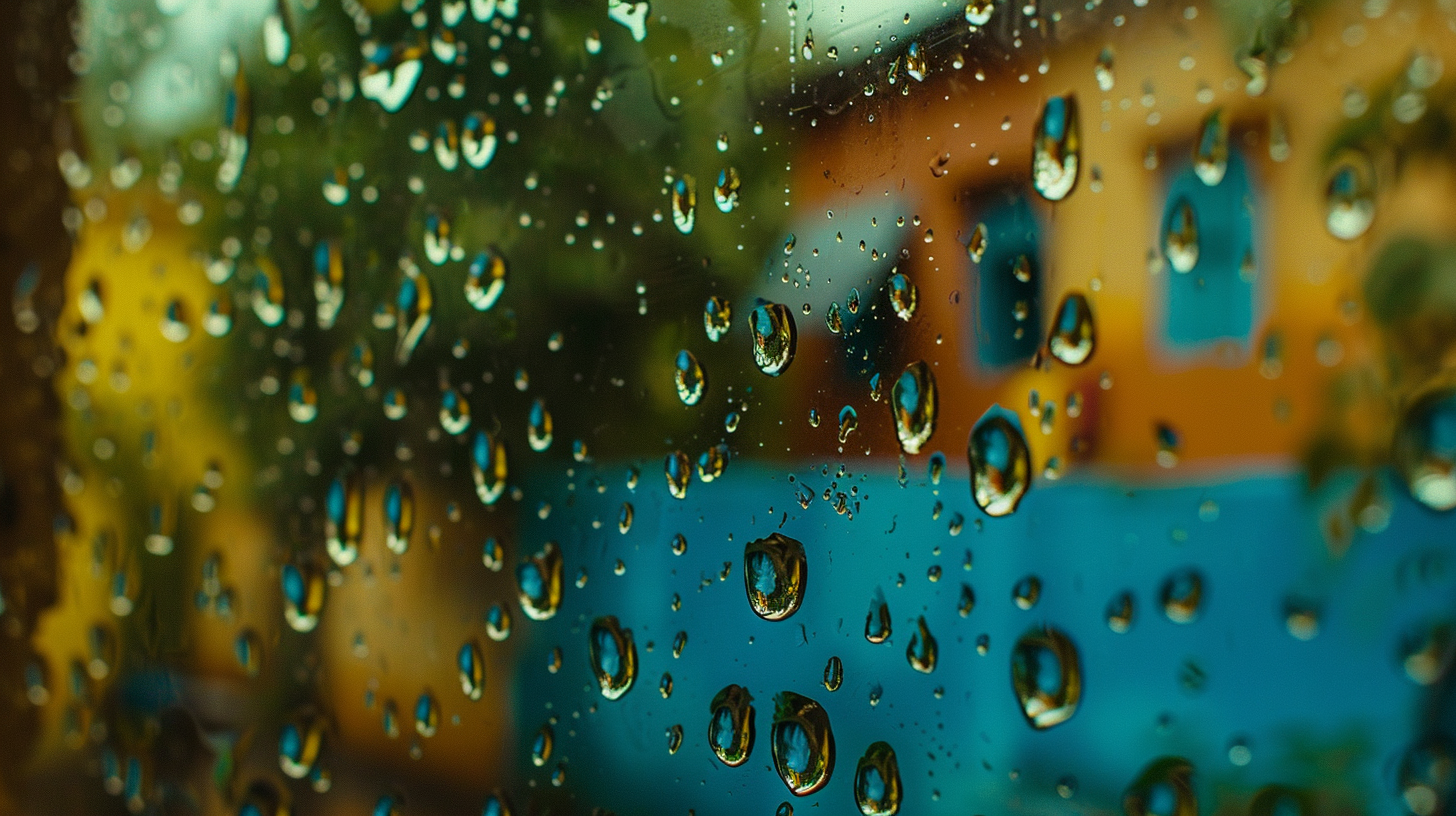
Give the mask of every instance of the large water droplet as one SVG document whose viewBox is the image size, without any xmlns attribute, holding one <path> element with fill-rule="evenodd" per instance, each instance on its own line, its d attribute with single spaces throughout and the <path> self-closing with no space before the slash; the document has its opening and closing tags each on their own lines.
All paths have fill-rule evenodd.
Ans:
<svg viewBox="0 0 1456 816">
<path fill-rule="evenodd" d="M 710 297 L 705 305 L 703 313 L 705 332 L 709 340 L 716 342 L 718 341 L 730 330 L 732 313 L 730 302 L 726 299 L 715 295 Z"/>
<path fill-rule="evenodd" d="M 485 668 L 484 659 L 479 644 L 472 640 L 462 645 L 457 655 L 457 668 L 462 689 L 466 697 L 473 701 L 480 700 L 483 694 L 485 683 Z"/>
<path fill-rule="evenodd" d="M 1217 186 L 1223 179 L 1227 168 L 1229 152 L 1228 142 L 1229 134 L 1228 124 L 1222 109 L 1216 109 L 1208 114 L 1203 122 L 1199 138 L 1194 148 L 1193 159 L 1193 171 L 1206 186 Z"/>
<path fill-rule="evenodd" d="M 341 567 L 350 565 L 357 559 L 363 523 L 364 488 L 362 475 L 358 471 L 337 477 L 330 485 L 325 502 L 326 517 L 325 524 L 326 549 L 334 563 Z"/>
<path fill-rule="evenodd" d="M 260 255 L 256 260 L 251 290 L 251 301 L 254 312 L 260 321 L 266 326 L 275 327 L 281 324 L 286 314 L 282 273 L 272 259 Z"/>
<path fill-rule="evenodd" d="M 460 140 L 462 156 L 472 168 L 482 169 L 489 165 L 495 154 L 497 145 L 496 126 L 494 119 L 487 114 L 477 111 L 466 115 L 462 121 Z"/>
<path fill-rule="evenodd" d="M 887 286 L 889 294 L 890 303 L 895 314 L 901 319 L 907 321 L 912 317 L 916 309 L 918 301 L 918 289 L 915 285 L 905 274 L 897 272 L 890 276 Z"/>
<path fill-rule="evenodd" d="M 755 363 L 762 372 L 771 376 L 780 376 L 792 362 L 796 349 L 797 331 L 792 312 L 785 305 L 769 302 L 761 302 L 753 311 L 750 317 L 750 325 Z"/>
<path fill-rule="evenodd" d="M 478 311 L 487 311 L 494 306 L 502 293 L 506 283 L 508 270 L 506 260 L 497 247 L 491 246 L 475 255 L 468 268 L 464 284 L 464 291 L 467 302 Z"/>
<path fill-rule="evenodd" d="M 1194 569 L 1181 569 L 1169 575 L 1162 584 L 1160 591 L 1160 600 L 1165 614 L 1169 620 L 1175 623 L 1185 624 L 1193 622 L 1199 615 L 1205 592 L 1202 575 Z"/>
<path fill-rule="evenodd" d="M 1355 240 L 1367 231 L 1375 217 L 1375 170 L 1369 156 L 1362 152 L 1350 150 L 1343 153 L 1337 158 L 1331 170 L 1326 188 L 1326 227 L 1334 237 L 1344 240 Z"/>
<path fill-rule="evenodd" d="M 714 198 L 717 208 L 724 213 L 729 213 L 738 206 L 741 183 L 737 170 L 731 166 L 721 171 L 714 187 Z"/>
<path fill-rule="evenodd" d="M 788 618 L 797 611 L 802 601 L 807 582 L 807 562 L 803 545 L 797 540 L 775 532 L 765 538 L 752 541 L 745 546 L 743 571 L 746 590 L 751 607 L 758 616 L 766 620 L 777 621 Z"/>
<path fill-rule="evenodd" d="M 1196 214 L 1189 199 L 1180 197 L 1168 213 L 1163 238 L 1163 248 L 1165 256 L 1176 273 L 1188 273 L 1196 266 L 1200 253 L 1198 224 Z"/>
<path fill-rule="evenodd" d="M 869 746 L 857 763 L 854 782 L 854 799 L 863 816 L 894 816 L 901 806 L 902 790 L 897 757 L 892 747 L 884 741 L 877 741 Z"/>
<path fill-rule="evenodd" d="M 674 381 L 678 395 L 683 404 L 689 406 L 696 405 L 701 399 L 707 387 L 706 373 L 694 355 L 686 350 L 680 350 L 675 358 Z"/>
<path fill-rule="evenodd" d="M 461 395 L 459 391 L 453 388 L 447 388 L 442 394 L 439 415 L 440 424 L 443 430 L 452 435 L 459 435 L 467 430 L 471 422 L 470 406 L 465 397 Z"/>
<path fill-rule="evenodd" d="M 937 664 L 938 656 L 938 646 L 937 642 L 930 632 L 924 616 L 920 616 L 917 623 L 917 631 L 912 634 L 911 640 L 906 649 L 906 656 L 909 663 L 915 670 L 924 673 L 933 672 Z"/>
<path fill-rule="evenodd" d="M 877 589 L 873 598 L 866 618 L 865 629 L 865 638 L 869 643 L 877 644 L 885 642 L 892 635 L 892 622 L 889 607 L 882 593 Z"/>
<path fill-rule="evenodd" d="M 476 433 L 471 448 L 471 471 L 477 495 L 483 505 L 492 505 L 500 498 L 506 488 L 507 468 L 507 457 L 504 442 L 496 438 L 492 433 L 483 430 Z"/>
<path fill-rule="evenodd" d="M 1395 434 L 1390 451 L 1412 497 L 1432 510 L 1449 510 L 1456 506 L 1456 388 L 1439 388 L 1421 395 L 1405 408 L 1395 429 Z"/>
<path fill-rule="evenodd" d="M 637 654 L 631 630 L 621 628 L 615 616 L 605 616 L 594 619 L 589 632 L 589 657 L 592 670 L 603 696 L 610 700 L 618 699 L 630 690 L 637 676 Z"/>
<path fill-rule="evenodd" d="M 938 412 L 938 394 L 934 376 L 924 361 L 915 361 L 906 367 L 891 389 L 890 406 L 892 410 L 897 436 L 902 450 L 907 454 L 918 454 L 934 433 Z"/>
<path fill-rule="evenodd" d="M 314 255 L 314 279 L 313 286 L 316 303 L 316 317 L 319 328 L 326 330 L 333 327 L 344 300 L 344 291 L 343 284 L 344 272 L 341 249 L 337 241 L 321 241 L 316 245 Z"/>
<path fill-rule="evenodd" d="M 397 324 L 396 362 L 400 365 L 407 364 L 432 323 L 433 298 L 432 288 L 428 279 L 411 260 L 406 259 L 401 262 L 404 274 L 401 278 L 395 304 Z"/>
<path fill-rule="evenodd" d="M 998 517 L 1013 513 L 1030 485 L 1031 470 L 1029 449 L 1020 429 L 1000 406 L 993 406 L 977 423 L 970 434 L 967 453 L 971 472 L 971 493 L 978 507 L 988 515 Z"/>
<path fill-rule="evenodd" d="M 670 190 L 670 200 L 672 219 L 674 225 L 681 234 L 688 234 L 692 232 L 695 221 L 696 193 L 695 179 L 690 175 L 685 174 L 673 181 Z"/>
<path fill-rule="evenodd" d="M 685 499 L 691 476 L 691 464 L 686 454 L 679 450 L 667 455 L 664 464 L 664 470 L 670 494 L 676 499 Z"/>
<path fill-rule="evenodd" d="M 538 398 L 533 401 L 528 414 L 527 431 L 528 443 L 533 451 L 543 452 L 550 448 L 553 438 L 553 420 L 542 399 Z"/>
<path fill-rule="evenodd" d="M 561 602 L 563 561 L 559 546 L 553 541 L 547 541 L 539 552 L 520 564 L 516 571 L 519 604 L 526 615 L 535 620 L 547 620 L 555 615 Z"/>
<path fill-rule="evenodd" d="M 324 729 L 324 722 L 322 718 L 314 716 L 308 716 L 296 721 L 285 723 L 280 732 L 278 751 L 280 768 L 288 776 L 295 779 L 305 778 L 314 768 L 322 748 Z"/>
<path fill-rule="evenodd" d="M 1071 292 L 1065 295 L 1054 316 L 1047 342 L 1048 352 L 1061 363 L 1071 366 L 1081 366 L 1089 359 L 1095 349 L 1095 326 L 1090 306 L 1085 296 L 1078 292 Z"/>
<path fill-rule="evenodd" d="M 1187 760 L 1177 757 L 1163 757 L 1150 762 L 1123 794 L 1123 808 L 1126 816 L 1198 816 L 1198 806 L 1193 787 L 1193 766 Z"/>
<path fill-rule="evenodd" d="M 387 486 L 384 496 L 384 513 L 386 525 L 386 544 L 389 550 L 396 554 L 403 554 L 408 550 L 413 529 L 415 513 L 413 491 L 409 482 L 397 479 Z"/>
<path fill-rule="evenodd" d="M 1080 699 L 1082 682 L 1080 659 L 1075 645 L 1065 633 L 1050 627 L 1035 627 L 1021 636 L 1013 648 L 1011 656 L 1012 686 L 1023 714 L 1034 729 L 1046 729 L 1066 721 L 1076 712 Z"/>
<path fill-rule="evenodd" d="M 410 43 L 401 43 L 393 47 L 386 47 L 373 43 L 365 43 L 365 63 L 359 73 L 359 91 L 365 98 L 375 100 L 387 113 L 397 112 L 410 98 L 422 73 L 425 47 L 422 42 Z"/>
<path fill-rule="evenodd" d="M 292 629 L 299 632 L 308 632 L 317 627 L 324 599 L 325 585 L 323 573 L 311 565 L 290 563 L 283 566 L 281 576 L 285 620 Z"/>
<path fill-rule="evenodd" d="M 736 684 L 730 684 L 719 691 L 712 700 L 709 707 L 708 743 L 720 761 L 731 767 L 740 766 L 748 760 L 752 750 L 755 736 L 753 699 L 746 689 Z"/>
<path fill-rule="evenodd" d="M 816 701 L 793 692 L 784 691 L 775 696 L 774 716 L 770 737 L 774 766 L 780 778 L 795 796 L 806 796 L 822 788 L 831 779 L 835 758 L 835 744 L 827 713 Z"/>
<path fill-rule="evenodd" d="M 1031 173 L 1033 188 L 1044 198 L 1053 202 L 1062 200 L 1073 190 L 1077 182 L 1080 168 L 1080 132 L 1076 98 L 1070 94 L 1048 99 L 1035 124 Z"/>
</svg>

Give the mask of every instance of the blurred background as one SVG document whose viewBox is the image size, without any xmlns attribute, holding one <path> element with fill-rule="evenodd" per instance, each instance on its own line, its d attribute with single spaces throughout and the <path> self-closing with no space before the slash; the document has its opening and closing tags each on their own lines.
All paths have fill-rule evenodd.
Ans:
<svg viewBox="0 0 1456 816">
<path fill-rule="evenodd" d="M 0 814 L 778 814 L 1118 814 L 1146 816 L 1448 813 L 1456 786 L 1456 78 L 1456 4 L 1448 0 L 1001 0 L 814 3 L 800 0 L 13 0 L 2 7 L 0 286 L 12 303 L 0 343 Z"/>
</svg>

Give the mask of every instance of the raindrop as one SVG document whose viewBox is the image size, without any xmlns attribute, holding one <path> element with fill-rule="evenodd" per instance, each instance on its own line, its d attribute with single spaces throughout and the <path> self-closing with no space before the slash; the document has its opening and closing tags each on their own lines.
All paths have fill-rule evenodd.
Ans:
<svg viewBox="0 0 1456 816">
<path fill-rule="evenodd" d="M 1049 354 L 1060 362 L 1069 366 L 1083 365 L 1091 356 L 1095 347 L 1095 327 L 1092 313 L 1086 297 L 1078 292 L 1070 292 L 1064 297 L 1055 314 L 1047 343 Z"/>
<path fill-rule="evenodd" d="M 505 491 L 507 474 L 507 458 L 504 442 L 496 438 L 492 433 L 482 430 L 476 432 L 471 449 L 471 471 L 477 495 L 483 505 L 494 505 Z"/>
<path fill-rule="evenodd" d="M 1004 516 L 1014 512 L 1030 485 L 1031 470 L 1029 449 L 1014 416 L 998 406 L 992 406 L 977 423 L 970 434 L 967 453 L 971 472 L 971 493 L 978 507 L 988 515 L 995 517 Z"/>
<path fill-rule="evenodd" d="M 917 631 L 912 636 L 906 650 L 906 656 L 909 663 L 915 670 L 924 673 L 929 673 L 935 670 L 938 657 L 938 646 L 937 642 L 930 632 L 924 616 L 920 616 L 917 625 Z"/>
<path fill-rule="evenodd" d="M 781 621 L 793 615 L 802 602 L 807 583 L 807 562 L 803 545 L 797 540 L 775 532 L 765 538 L 752 541 L 745 546 L 743 571 L 745 586 L 751 608 L 761 618 L 771 621 Z"/>
<path fill-rule="evenodd" d="M 1123 794 L 1123 809 L 1127 816 L 1196 816 L 1199 812 L 1192 779 L 1193 767 L 1187 760 L 1176 757 L 1165 757 L 1153 760 Z"/>
<path fill-rule="evenodd" d="M 1013 648 L 1011 658 L 1012 686 L 1028 725 L 1040 731 L 1064 722 L 1073 716 L 1079 704 L 1082 684 L 1080 659 L 1074 643 L 1065 633 L 1050 627 L 1034 627 L 1021 636 Z"/>
<path fill-rule="evenodd" d="M 730 302 L 726 299 L 715 295 L 710 297 L 704 307 L 703 317 L 706 335 L 712 342 L 717 342 L 728 332 L 731 325 L 732 312 Z"/>
<path fill-rule="evenodd" d="M 793 692 L 784 691 L 775 696 L 774 716 L 770 737 L 774 766 L 780 778 L 795 796 L 806 796 L 819 790 L 827 784 L 832 774 L 835 758 L 835 745 L 827 713 L 816 701 Z"/>
<path fill-rule="evenodd" d="M 563 561 L 558 545 L 553 541 L 547 541 L 539 552 L 520 564 L 516 570 L 519 603 L 526 615 L 535 620 L 545 620 L 555 616 L 561 601 Z"/>
<path fill-rule="evenodd" d="M 686 174 L 672 182 L 670 198 L 672 221 L 679 232 L 685 235 L 692 232 L 695 221 L 696 193 L 695 179 L 690 175 Z"/>
<path fill-rule="evenodd" d="M 528 443 L 532 450 L 538 452 L 543 452 L 550 448 L 553 438 L 553 423 L 551 413 L 546 409 L 543 399 L 537 398 L 532 403 L 528 416 L 527 431 Z"/>
<path fill-rule="evenodd" d="M 508 269 L 506 260 L 497 247 L 492 246 L 476 254 L 469 265 L 464 285 L 464 291 L 467 302 L 478 311 L 486 311 L 492 308 L 501 296 L 506 283 Z"/>
<path fill-rule="evenodd" d="M 475 169 L 482 169 L 488 166 L 494 157 L 497 145 L 496 126 L 494 119 L 487 114 L 478 111 L 466 115 L 462 122 L 460 141 L 463 156 L 468 164 Z"/>
<path fill-rule="evenodd" d="M 714 187 L 714 200 L 717 207 L 722 213 L 728 213 L 737 208 L 739 204 L 739 192 L 741 184 L 737 170 L 732 166 L 720 171 L 717 182 Z"/>
<path fill-rule="evenodd" d="M 686 454 L 679 450 L 667 455 L 664 464 L 664 470 L 670 494 L 676 499 L 685 499 L 691 476 L 691 464 Z"/>
<path fill-rule="evenodd" d="M 485 684 L 485 670 L 484 659 L 479 644 L 474 641 L 469 641 L 462 645 L 457 656 L 457 667 L 462 690 L 466 697 L 473 701 L 481 700 Z"/>
<path fill-rule="evenodd" d="M 1035 124 L 1031 175 L 1034 189 L 1045 199 L 1055 202 L 1063 199 L 1075 188 L 1080 168 L 1080 134 L 1076 98 L 1069 94 L 1048 99 Z"/>
<path fill-rule="evenodd" d="M 1200 251 L 1198 225 L 1195 212 L 1188 199 L 1180 197 L 1169 212 L 1163 239 L 1163 247 L 1164 253 L 1173 269 L 1179 273 L 1188 273 L 1194 268 L 1198 261 Z"/>
<path fill-rule="evenodd" d="M 1199 138 L 1195 146 L 1193 157 L 1193 170 L 1205 185 L 1212 187 L 1221 183 L 1227 170 L 1229 150 L 1228 142 L 1229 134 L 1228 123 L 1221 108 L 1210 112 L 1203 122 Z"/>
<path fill-rule="evenodd" d="M 1160 599 L 1165 615 L 1174 623 L 1185 624 L 1193 622 L 1200 614 L 1204 593 L 1203 579 L 1200 573 L 1192 569 L 1182 569 L 1171 574 L 1164 581 L 1160 590 Z"/>
<path fill-rule="evenodd" d="M 866 618 L 865 629 L 865 639 L 873 644 L 879 644 L 884 642 L 892 635 L 892 627 L 890 611 L 886 600 L 880 591 L 876 590 Z"/>
<path fill-rule="evenodd" d="M 706 373 L 694 355 L 686 350 L 679 350 L 675 361 L 674 380 L 678 396 L 685 406 L 695 406 L 701 399 L 707 387 Z"/>
<path fill-rule="evenodd" d="M 934 433 L 938 411 L 938 394 L 934 376 L 924 361 L 915 361 L 906 367 L 891 389 L 890 405 L 901 450 L 907 454 L 918 454 Z"/>
<path fill-rule="evenodd" d="M 408 481 L 396 480 L 387 486 L 384 496 L 384 513 L 386 524 L 386 544 L 389 550 L 398 555 L 402 555 L 408 550 L 413 529 L 415 512 L 412 487 Z"/>
<path fill-rule="evenodd" d="M 630 629 L 622 629 L 615 616 L 605 616 L 594 619 L 589 632 L 589 657 L 591 667 L 603 696 L 610 700 L 618 699 L 629 691 L 635 681 L 637 672 L 637 653 Z"/>
<path fill-rule="evenodd" d="M 910 320 L 916 309 L 918 297 L 918 290 L 914 283 L 904 274 L 897 272 L 890 277 L 887 285 L 889 293 L 890 303 L 896 315 L 904 321 Z"/>
<path fill-rule="evenodd" d="M 1375 214 L 1375 172 L 1373 164 L 1367 154 L 1351 150 L 1340 155 L 1336 160 L 1330 173 L 1326 188 L 1326 227 L 1334 237 L 1348 241 L 1360 237 L 1369 229 Z"/>
<path fill-rule="evenodd" d="M 843 667 L 841 659 L 837 656 L 831 656 L 828 661 L 824 670 L 823 680 L 823 684 L 826 689 L 831 692 L 837 691 L 841 687 L 843 680 Z"/>
<path fill-rule="evenodd" d="M 797 331 L 792 312 L 785 305 L 769 302 L 762 302 L 751 312 L 750 323 L 755 363 L 762 372 L 771 376 L 778 376 L 784 372 L 793 360 L 797 339 Z"/>
<path fill-rule="evenodd" d="M 326 550 L 335 564 L 342 567 L 352 564 L 358 557 L 363 524 L 364 489 L 362 476 L 357 472 L 335 478 L 330 485 L 325 501 L 326 517 L 325 524 Z"/>
<path fill-rule="evenodd" d="M 901 782 L 897 758 L 893 749 L 887 742 L 877 741 L 869 746 L 857 763 L 854 781 L 854 799 L 863 816 L 894 816 L 899 810 L 902 797 Z"/>
<path fill-rule="evenodd" d="M 748 760 L 754 744 L 754 710 L 752 704 L 752 697 L 746 689 L 736 684 L 730 684 L 721 689 L 714 697 L 709 705 L 710 716 L 708 730 L 708 742 L 717 758 L 730 767 L 740 766 Z"/>
</svg>

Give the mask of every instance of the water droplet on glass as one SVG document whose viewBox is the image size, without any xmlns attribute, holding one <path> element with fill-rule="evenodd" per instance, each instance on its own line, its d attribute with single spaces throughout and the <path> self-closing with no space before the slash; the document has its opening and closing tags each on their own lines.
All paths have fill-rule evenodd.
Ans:
<svg viewBox="0 0 1456 816">
<path fill-rule="evenodd" d="M 492 246 L 475 255 L 468 268 L 464 284 L 464 291 L 467 302 L 477 310 L 486 312 L 495 305 L 502 293 L 506 282 L 508 269 L 505 258 L 496 247 Z"/>
<path fill-rule="evenodd" d="M 307 563 L 302 565 L 290 563 L 284 565 L 281 571 L 281 578 L 285 620 L 292 629 L 299 632 L 309 632 L 317 627 L 324 600 L 325 582 L 323 573 Z"/>
<path fill-rule="evenodd" d="M 905 454 L 918 454 L 934 433 L 938 411 L 938 394 L 934 376 L 924 361 L 915 361 L 906 367 L 891 389 L 890 405 L 900 446 Z"/>
<path fill-rule="evenodd" d="M 1189 273 L 1196 265 L 1200 254 L 1198 225 L 1195 211 L 1187 198 L 1179 198 L 1168 214 L 1163 237 L 1163 251 L 1170 265 L 1179 273 Z"/>
<path fill-rule="evenodd" d="M 1222 109 L 1215 109 L 1205 118 L 1193 154 L 1193 169 L 1201 181 L 1208 186 L 1217 186 L 1223 179 L 1227 169 L 1229 150 L 1228 142 L 1229 134 L 1228 124 Z"/>
<path fill-rule="evenodd" d="M 750 315 L 750 325 L 755 363 L 762 372 L 771 376 L 778 376 L 784 372 L 793 360 L 797 341 L 797 331 L 792 312 L 785 305 L 769 302 L 761 302 Z"/>
<path fill-rule="evenodd" d="M 538 452 L 543 452 L 550 448 L 553 438 L 553 422 L 551 414 L 545 407 L 544 400 L 538 398 L 533 401 L 528 414 L 527 431 L 528 443 L 532 450 Z"/>
<path fill-rule="evenodd" d="M 1095 327 L 1092 313 L 1086 297 L 1078 292 L 1071 292 L 1064 296 L 1055 313 L 1046 347 L 1053 358 L 1068 366 L 1078 366 L 1086 363 L 1095 349 Z"/>
<path fill-rule="evenodd" d="M 471 471 L 477 495 L 483 505 L 493 505 L 503 493 L 506 485 L 507 471 L 507 460 L 505 447 L 503 442 L 487 431 L 477 431 L 471 447 Z"/>
<path fill-rule="evenodd" d="M 872 644 L 884 643 L 892 635 L 892 625 L 890 611 L 887 603 L 882 593 L 878 589 L 871 602 L 865 625 L 865 639 Z"/>
<path fill-rule="evenodd" d="M 1122 592 L 1114 597 L 1109 601 L 1104 614 L 1109 629 L 1115 633 L 1122 634 L 1130 630 L 1134 617 L 1134 598 L 1130 592 Z"/>
<path fill-rule="evenodd" d="M 1200 573 L 1192 569 L 1183 569 L 1174 572 L 1165 579 L 1160 590 L 1160 600 L 1165 614 L 1169 620 L 1175 623 L 1185 624 L 1193 622 L 1199 615 L 1204 593 L 1203 577 Z"/>
<path fill-rule="evenodd" d="M 680 350 L 675 358 L 674 380 L 678 396 L 684 405 L 691 406 L 696 405 L 702 397 L 707 386 L 706 373 L 694 355 L 686 350 Z"/>
<path fill-rule="evenodd" d="M 1012 649 L 1011 660 L 1012 685 L 1021 709 L 1029 725 L 1038 730 L 1046 729 L 1066 721 L 1076 712 L 1080 699 L 1082 681 L 1080 659 L 1075 645 L 1066 634 L 1054 628 L 1041 626 L 1032 628 L 1023 634 Z"/>
<path fill-rule="evenodd" d="M 745 546 L 743 571 L 745 586 L 751 608 L 761 618 L 771 621 L 783 620 L 793 615 L 802 602 L 807 583 L 807 562 L 803 544 L 796 540 L 775 532 L 765 538 L 752 541 Z"/>
<path fill-rule="evenodd" d="M 1035 606 L 1040 597 L 1041 587 L 1040 579 L 1034 575 L 1024 577 L 1013 586 L 1012 595 L 1014 603 L 1019 609 L 1028 610 Z"/>
<path fill-rule="evenodd" d="M 907 321 L 912 317 L 916 309 L 918 298 L 918 289 L 915 285 L 905 274 L 898 272 L 890 276 L 887 286 L 891 305 L 896 315 L 901 319 Z"/>
<path fill-rule="evenodd" d="M 970 0 L 965 4 L 964 19 L 969 25 L 972 31 L 987 24 L 992 16 L 995 8 L 995 0 Z"/>
<path fill-rule="evenodd" d="M 1094 69 L 1095 76 L 1099 89 L 1105 93 L 1113 90 L 1115 83 L 1114 63 L 1115 57 L 1113 49 L 1109 46 L 1102 49 L 1099 53 Z"/>
<path fill-rule="evenodd" d="M 1030 485 L 1031 470 L 1029 449 L 1018 425 L 1011 420 L 1012 415 L 994 405 L 977 423 L 970 434 L 967 453 L 971 472 L 971 493 L 978 507 L 988 515 L 995 517 L 1007 515 L 1014 512 Z"/>
<path fill-rule="evenodd" d="M 793 692 L 784 691 L 775 696 L 773 721 L 770 737 L 774 766 L 780 778 L 795 796 L 805 796 L 815 792 L 827 784 L 832 774 L 835 758 L 834 740 L 827 713 L 816 701 Z"/>
<path fill-rule="evenodd" d="M 831 656 L 828 661 L 824 670 L 823 680 L 823 684 L 826 689 L 831 692 L 837 691 L 841 687 L 843 680 L 843 667 L 841 659 L 837 656 Z"/>
<path fill-rule="evenodd" d="M 466 697 L 471 700 L 480 700 L 483 694 L 485 682 L 485 670 L 484 659 L 479 644 L 474 641 L 469 641 L 462 645 L 457 655 L 457 667 L 462 690 Z"/>
<path fill-rule="evenodd" d="M 717 207 L 722 213 L 728 213 L 737 208 L 739 201 L 739 193 L 741 182 L 737 170 L 731 166 L 721 171 L 714 187 L 714 200 Z"/>
<path fill-rule="evenodd" d="M 841 444 L 846 442 L 850 433 L 857 429 L 858 425 L 857 413 L 853 407 L 849 405 L 845 405 L 839 412 L 838 421 L 838 438 Z"/>
<path fill-rule="evenodd" d="M 637 673 L 637 653 L 630 629 L 621 629 L 616 616 L 605 616 L 594 619 L 589 632 L 589 657 L 591 667 L 603 696 L 610 700 L 618 699 L 628 692 L 635 681 Z"/>
<path fill-rule="evenodd" d="M 1045 199 L 1055 202 L 1063 199 L 1075 188 L 1080 168 L 1080 134 L 1076 98 L 1069 94 L 1048 99 L 1035 123 L 1031 175 L 1033 188 Z"/>
<path fill-rule="evenodd" d="M 518 598 L 521 607 L 527 616 L 535 620 L 547 620 L 555 615 L 561 602 L 563 561 L 559 546 L 553 541 L 547 541 L 539 552 L 521 563 L 516 570 Z"/>
<path fill-rule="evenodd" d="M 330 485 L 325 502 L 326 516 L 325 525 L 326 549 L 333 562 L 341 567 L 351 565 L 358 557 L 360 539 L 362 534 L 364 495 L 363 478 L 357 471 L 337 477 Z"/>
<path fill-rule="evenodd" d="M 664 464 L 664 470 L 670 494 L 676 499 L 685 499 L 691 476 L 691 464 L 686 454 L 679 450 L 667 455 Z"/>
<path fill-rule="evenodd" d="M 900 808 L 902 797 L 901 782 L 897 758 L 893 748 L 886 742 L 878 741 L 871 744 L 857 763 L 853 788 L 856 805 L 864 816 L 894 816 Z"/>
<path fill-rule="evenodd" d="M 1199 811 L 1193 787 L 1193 767 L 1187 760 L 1176 757 L 1164 757 L 1155 760 L 1145 767 L 1136 780 L 1128 787 L 1123 796 L 1123 809 L 1127 816 L 1197 816 Z"/>
<path fill-rule="evenodd" d="M 1326 188 L 1326 226 L 1331 235 L 1342 240 L 1355 240 L 1369 229 L 1375 214 L 1375 170 L 1370 158 L 1363 152 L 1350 150 L 1343 153 L 1336 159 L 1330 173 Z"/>
<path fill-rule="evenodd" d="M 906 656 L 909 663 L 915 670 L 924 673 L 929 673 L 935 670 L 938 657 L 938 646 L 937 642 L 930 632 L 924 616 L 920 616 L 917 623 L 917 631 L 913 634 L 906 650 Z"/>
<path fill-rule="evenodd" d="M 709 711 L 708 741 L 711 748 L 720 761 L 731 767 L 740 766 L 748 760 L 754 744 L 754 711 L 751 696 L 745 688 L 735 684 L 730 684 L 719 691 L 710 702 Z"/>
<path fill-rule="evenodd" d="M 395 480 L 387 486 L 384 496 L 384 513 L 386 525 L 386 544 L 389 550 L 396 554 L 403 554 L 408 550 L 413 529 L 415 513 L 413 491 L 409 481 Z"/>
<path fill-rule="evenodd" d="M 359 92 L 365 98 L 374 100 L 388 113 L 398 112 L 408 100 L 412 94 L 423 70 L 424 42 L 402 43 L 389 47 L 370 42 L 365 45 L 365 63 L 359 73 Z"/>
<path fill-rule="evenodd" d="M 672 222 L 679 232 L 686 235 L 692 232 L 695 221 L 696 193 L 695 179 L 690 175 L 685 174 L 672 182 L 670 190 L 670 199 Z"/>
</svg>

